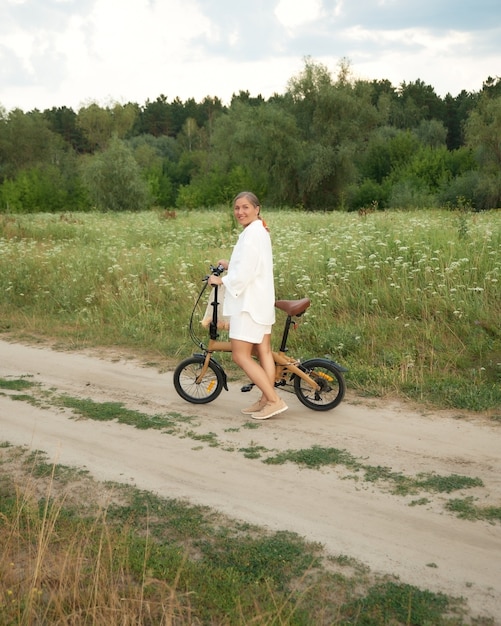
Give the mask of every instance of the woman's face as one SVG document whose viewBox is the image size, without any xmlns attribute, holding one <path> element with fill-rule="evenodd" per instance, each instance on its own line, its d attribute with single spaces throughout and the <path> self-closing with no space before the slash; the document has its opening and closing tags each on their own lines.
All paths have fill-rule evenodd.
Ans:
<svg viewBox="0 0 501 626">
<path fill-rule="evenodd" d="M 234 213 L 235 217 L 240 224 L 244 228 L 257 219 L 259 215 L 259 206 L 254 206 L 247 197 L 243 197 L 236 200 L 234 206 Z"/>
</svg>

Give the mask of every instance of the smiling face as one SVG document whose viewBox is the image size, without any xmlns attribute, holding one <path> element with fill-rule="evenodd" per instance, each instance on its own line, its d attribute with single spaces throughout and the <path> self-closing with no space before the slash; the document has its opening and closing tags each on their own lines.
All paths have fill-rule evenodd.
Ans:
<svg viewBox="0 0 501 626">
<path fill-rule="evenodd" d="M 237 220 L 244 228 L 257 219 L 259 215 L 260 209 L 260 205 L 255 205 L 251 202 L 250 198 L 246 196 L 241 197 L 236 199 L 234 206 L 234 215 Z"/>
</svg>

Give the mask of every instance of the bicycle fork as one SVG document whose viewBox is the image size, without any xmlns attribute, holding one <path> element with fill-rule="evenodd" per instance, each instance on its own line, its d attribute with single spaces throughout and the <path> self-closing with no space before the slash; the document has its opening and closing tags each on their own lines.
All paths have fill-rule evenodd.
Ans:
<svg viewBox="0 0 501 626">
<path fill-rule="evenodd" d="M 203 380 L 206 373 L 214 352 L 231 352 L 231 342 L 227 341 L 226 342 L 210 339 L 208 347 L 204 354 L 205 357 L 204 362 L 197 377 L 195 381 L 196 384 L 200 384 Z M 226 375 L 222 367 L 215 361 L 213 361 L 219 368 L 222 372 L 226 381 Z"/>
</svg>

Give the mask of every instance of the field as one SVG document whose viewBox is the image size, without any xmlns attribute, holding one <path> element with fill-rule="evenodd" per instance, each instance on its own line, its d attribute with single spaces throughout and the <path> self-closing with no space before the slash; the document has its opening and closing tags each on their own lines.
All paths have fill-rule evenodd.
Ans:
<svg viewBox="0 0 501 626">
<path fill-rule="evenodd" d="M 329 356 L 347 367 L 348 397 L 333 412 L 312 412 L 287 393 L 288 412 L 258 425 L 238 412 L 251 394 L 240 394 L 240 377 L 226 355 L 231 387 L 210 405 L 192 406 L 179 398 L 172 387 L 172 367 L 195 349 L 187 333 L 188 318 L 210 264 L 229 255 L 238 232 L 228 211 L 180 213 L 7 216 L 0 217 L 0 424 L 0 622 L 13 626 L 28 624 L 246 625 L 481 626 L 501 625 L 501 588 L 498 574 L 501 545 L 500 442 L 500 213 L 424 212 L 417 213 L 309 214 L 287 211 L 266 211 L 274 243 L 277 298 L 311 297 L 312 305 L 292 336 L 291 349 L 302 357 Z"/>
<path fill-rule="evenodd" d="M 291 299 L 308 296 L 313 301 L 289 347 L 302 358 L 327 355 L 348 368 L 348 385 L 362 395 L 384 397 L 395 395 L 434 405 L 495 413 L 501 404 L 501 337 L 499 321 L 501 306 L 501 222 L 499 212 L 428 211 L 357 214 L 269 211 L 264 214 L 273 236 L 277 298 Z M 228 210 L 166 213 L 4 216 L 0 220 L 0 308 L 2 331 L 18 337 L 44 337 L 72 347 L 119 346 L 162 355 L 173 364 L 191 350 L 187 327 L 190 312 L 210 263 L 228 256 L 239 233 Z"/>
</svg>

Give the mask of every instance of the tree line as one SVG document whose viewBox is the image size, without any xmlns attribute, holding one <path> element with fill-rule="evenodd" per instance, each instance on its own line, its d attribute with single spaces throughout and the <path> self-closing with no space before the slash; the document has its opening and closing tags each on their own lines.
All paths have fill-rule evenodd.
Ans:
<svg viewBox="0 0 501 626">
<path fill-rule="evenodd" d="M 301 72 L 289 79 L 285 92 L 265 99 L 240 90 L 226 107 L 217 97 L 170 101 L 163 95 L 141 106 L 136 103 L 84 106 L 77 111 L 67 107 L 28 111 L 0 109 L 0 212 L 13 213 L 106 210 L 141 210 L 153 207 L 192 209 L 226 204 L 238 189 L 251 188 L 267 205 L 312 210 L 347 210 L 452 206 L 483 210 L 501 206 L 501 78 L 487 78 L 479 92 L 462 91 L 456 96 L 438 97 L 433 87 L 419 80 L 394 87 L 388 80 L 362 80 L 353 78 L 348 60 L 341 60 L 335 78 L 322 63 L 306 58 Z"/>
</svg>

